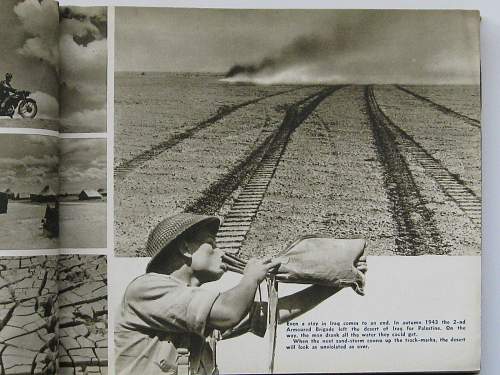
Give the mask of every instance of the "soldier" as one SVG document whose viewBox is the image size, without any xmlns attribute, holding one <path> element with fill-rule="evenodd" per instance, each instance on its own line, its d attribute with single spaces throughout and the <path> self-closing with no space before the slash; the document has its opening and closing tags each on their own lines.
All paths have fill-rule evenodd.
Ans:
<svg viewBox="0 0 500 375">
<path fill-rule="evenodd" d="M 7 103 L 9 97 L 11 93 L 16 93 L 17 90 L 12 87 L 11 83 L 10 83 L 13 77 L 12 73 L 6 73 L 5 78 L 5 80 L 0 81 L 0 111 L 4 111 L 6 103 Z"/>
<path fill-rule="evenodd" d="M 125 292 L 115 330 L 116 370 L 119 375 L 154 374 L 212 374 L 216 372 L 214 340 L 207 340 L 215 330 L 223 331 L 223 337 L 232 337 L 249 331 L 263 337 L 266 327 L 267 309 L 263 303 L 253 302 L 259 285 L 271 271 L 275 273 L 280 264 L 270 259 L 251 259 L 244 270 L 241 281 L 232 289 L 219 293 L 199 287 L 204 283 L 220 279 L 225 270 L 222 260 L 222 251 L 216 247 L 215 238 L 220 222 L 217 217 L 205 216 L 183 213 L 165 219 L 150 233 L 145 250 L 152 258 L 146 269 L 146 273 L 131 282 Z M 281 298 L 278 304 L 279 323 L 289 321 L 314 307 L 340 289 L 314 285 L 292 295 Z M 366 261 L 359 261 L 355 266 L 362 272 L 366 271 Z"/>
</svg>

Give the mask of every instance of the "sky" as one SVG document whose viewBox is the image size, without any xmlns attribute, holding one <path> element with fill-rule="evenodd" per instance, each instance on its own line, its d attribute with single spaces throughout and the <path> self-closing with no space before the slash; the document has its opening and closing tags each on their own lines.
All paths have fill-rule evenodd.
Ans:
<svg viewBox="0 0 500 375">
<path fill-rule="evenodd" d="M 69 194 L 79 193 L 84 189 L 98 190 L 100 188 L 106 188 L 106 139 L 63 139 L 60 140 L 60 156 L 61 160 L 60 171 L 60 189 L 61 193 L 71 193 Z"/>
<path fill-rule="evenodd" d="M 12 72 L 14 76 L 12 83 L 13 87 L 30 91 L 33 98 L 37 101 L 39 109 L 38 118 L 58 118 L 58 83 L 57 79 L 58 59 L 57 37 L 58 33 L 58 10 L 55 2 L 46 0 L 27 0 L 23 1 L 15 0 L 2 0 L 2 10 L 0 14 L 0 24 L 2 28 L 2 40 L 0 44 L 0 76 L 3 81 L 6 72 Z"/>
<path fill-rule="evenodd" d="M 2 172 L 0 176 L 0 191 L 5 191 L 7 188 L 16 193 L 39 193 L 47 184 L 56 192 L 58 187 L 58 137 L 35 135 L 21 135 L 3 134 L 0 138 L 0 169 Z"/>
<path fill-rule="evenodd" d="M 63 132 L 106 132 L 106 92 L 107 70 L 107 9 L 103 7 L 62 7 L 61 12 L 60 34 L 59 41 L 61 86 L 60 90 L 61 106 L 61 127 Z"/>
<path fill-rule="evenodd" d="M 318 10 L 314 11 L 294 10 L 232 10 L 198 9 L 116 8 L 116 35 L 115 70 L 120 71 L 190 71 L 226 73 L 235 65 L 245 68 L 236 78 L 266 83 L 285 82 L 412 83 L 479 83 L 479 13 L 472 11 L 406 11 Z"/>
</svg>

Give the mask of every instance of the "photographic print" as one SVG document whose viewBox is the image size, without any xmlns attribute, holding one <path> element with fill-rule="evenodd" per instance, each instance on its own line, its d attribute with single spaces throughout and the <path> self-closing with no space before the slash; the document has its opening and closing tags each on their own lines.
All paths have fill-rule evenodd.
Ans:
<svg viewBox="0 0 500 375">
<path fill-rule="evenodd" d="M 63 256 L 0 257 L 0 278 L 3 286 L 1 307 L 3 319 L 3 323 L 0 329 L 0 342 L 2 347 L 0 358 L 3 374 L 41 374 L 46 375 L 84 373 L 107 374 L 107 291 L 106 260 L 105 256 L 62 255 Z"/>
<path fill-rule="evenodd" d="M 60 119 L 61 125 L 61 132 L 83 133 L 94 132 L 106 132 L 106 107 L 107 101 L 106 96 L 107 64 L 107 7 L 86 7 L 62 6 L 60 11 L 59 47 L 60 55 L 60 87 L 61 109 Z"/>
<path fill-rule="evenodd" d="M 217 215 L 225 219 L 216 238 L 221 248 L 247 257 L 277 253 L 292 239 L 308 233 L 325 233 L 339 238 L 356 237 L 368 239 L 370 255 L 475 255 L 480 253 L 481 206 L 479 40 L 478 15 L 474 12 L 429 11 L 377 11 L 221 10 L 122 8 L 116 10 L 115 141 L 115 234 L 117 255 L 145 255 L 143 250 L 149 231 L 167 215 L 180 212 Z M 150 38 L 143 40 L 146 24 Z"/>
<path fill-rule="evenodd" d="M 34 1 L 30 0 L 5 0 L 3 4 L 3 10 L 0 15 L 0 23 L 2 27 L 2 34 L 0 72 L 0 127 L 37 128 L 52 130 L 58 130 L 59 105 L 58 100 L 58 82 L 59 60 L 58 40 L 59 30 L 58 7 L 56 2 L 49 0 Z"/>
<path fill-rule="evenodd" d="M 106 229 L 107 196 L 106 183 L 106 167 L 107 163 L 106 144 L 106 139 L 84 139 L 62 138 L 59 143 L 61 163 L 59 169 L 60 195 L 60 223 L 61 227 L 60 244 L 61 248 L 105 248 L 107 240 Z"/>
<path fill-rule="evenodd" d="M 148 373 L 316 373 L 434 371 L 474 371 L 479 368 L 480 300 L 481 202 L 479 12 L 470 11 L 342 10 L 259 10 L 116 8 L 114 187 L 115 260 L 120 275 L 113 275 L 116 294 L 112 304 L 117 311 L 114 329 L 115 370 L 122 375 L 144 371 Z"/>
<path fill-rule="evenodd" d="M 78 255 L 60 255 L 58 262 L 59 277 L 58 282 L 59 293 L 58 298 L 59 338 L 60 342 L 59 357 L 59 364 L 60 368 L 58 374 L 68 375 L 78 373 L 107 375 L 108 359 L 108 345 L 107 268 L 106 256 L 100 255 Z"/>
<path fill-rule="evenodd" d="M 0 163 L 2 174 L 0 178 L 0 225 L 1 249 L 31 249 L 58 248 L 59 222 L 57 196 L 59 189 L 59 160 L 58 137 L 35 135 L 21 135 L 1 134 L 0 139 Z"/>
</svg>

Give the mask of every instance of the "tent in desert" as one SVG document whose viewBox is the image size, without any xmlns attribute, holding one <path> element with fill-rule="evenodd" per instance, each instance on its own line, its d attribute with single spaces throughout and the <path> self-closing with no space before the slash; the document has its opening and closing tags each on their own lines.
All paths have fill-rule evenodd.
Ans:
<svg viewBox="0 0 500 375">
<path fill-rule="evenodd" d="M 97 190 L 99 194 L 103 197 L 106 197 L 107 195 L 107 190 L 103 188 L 101 188 Z"/>
<path fill-rule="evenodd" d="M 30 194 L 28 193 L 21 192 L 16 194 L 16 198 L 14 199 L 19 200 L 29 200 L 30 198 Z"/>
<path fill-rule="evenodd" d="M 85 189 L 86 190 L 82 190 L 79 195 L 79 200 L 98 200 L 102 199 L 102 195 L 99 192 L 95 190 Z"/>
<path fill-rule="evenodd" d="M 57 197 L 56 193 L 55 193 L 49 185 L 47 185 L 37 194 L 30 194 L 30 197 L 31 201 L 36 202 L 45 202 L 56 201 Z"/>
</svg>

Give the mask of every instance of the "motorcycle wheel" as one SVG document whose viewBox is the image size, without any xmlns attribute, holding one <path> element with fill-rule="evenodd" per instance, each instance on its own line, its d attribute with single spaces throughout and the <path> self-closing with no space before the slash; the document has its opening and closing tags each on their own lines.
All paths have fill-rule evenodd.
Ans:
<svg viewBox="0 0 500 375">
<path fill-rule="evenodd" d="M 25 99 L 27 100 L 22 100 L 19 105 L 18 110 L 19 115 L 24 118 L 34 118 L 36 115 L 38 110 L 36 101 L 32 99 Z"/>
</svg>

